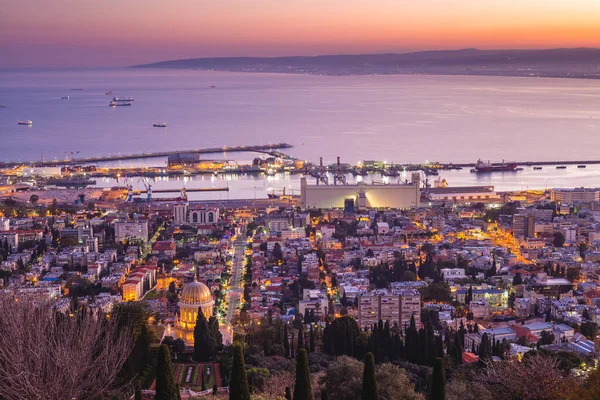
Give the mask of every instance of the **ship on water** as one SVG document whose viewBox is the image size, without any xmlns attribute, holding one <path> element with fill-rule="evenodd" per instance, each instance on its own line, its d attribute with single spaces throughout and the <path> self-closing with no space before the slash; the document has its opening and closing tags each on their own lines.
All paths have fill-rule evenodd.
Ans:
<svg viewBox="0 0 600 400">
<path fill-rule="evenodd" d="M 501 164 L 494 164 L 489 161 L 482 161 L 480 158 L 475 165 L 471 172 L 479 173 L 502 172 L 511 172 L 516 171 L 518 166 L 516 162 L 505 162 L 503 159 Z"/>
<path fill-rule="evenodd" d="M 109 106 L 113 107 L 122 106 L 131 106 L 133 102 L 134 101 L 132 97 L 114 97 L 110 103 L 109 102 Z"/>
<path fill-rule="evenodd" d="M 167 127 L 167 123 L 165 122 L 161 122 L 163 123 L 153 123 L 153 127 L 161 128 L 165 128 Z"/>
<path fill-rule="evenodd" d="M 33 122 L 30 120 L 21 120 L 17 121 L 18 125 L 32 126 Z"/>
</svg>

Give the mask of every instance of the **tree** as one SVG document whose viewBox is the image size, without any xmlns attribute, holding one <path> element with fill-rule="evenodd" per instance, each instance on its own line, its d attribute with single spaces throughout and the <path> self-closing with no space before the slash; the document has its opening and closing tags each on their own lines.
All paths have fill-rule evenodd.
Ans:
<svg viewBox="0 0 600 400">
<path fill-rule="evenodd" d="M 554 343 L 555 337 L 553 333 L 552 332 L 543 330 L 540 335 L 540 339 L 538 343 L 541 345 L 549 345 L 553 343 Z"/>
<path fill-rule="evenodd" d="M 432 378 L 431 395 L 430 400 L 446 400 L 446 394 L 445 387 L 446 381 L 444 371 L 443 358 L 437 358 L 434 364 Z"/>
<path fill-rule="evenodd" d="M 229 391 L 229 400 L 250 400 L 250 396 L 243 351 L 241 344 L 237 343 L 234 346 L 233 366 L 232 367 Z"/>
<path fill-rule="evenodd" d="M 312 393 L 310 373 L 309 369 L 307 353 L 303 347 L 298 350 L 298 354 L 296 368 L 296 377 L 294 387 L 294 391 L 293 398 L 296 400 L 312 400 Z"/>
<path fill-rule="evenodd" d="M 573 375 L 560 369 L 558 360 L 551 356 L 536 355 L 529 357 L 524 357 L 522 362 L 501 361 L 487 364 L 486 368 L 482 368 L 476 376 L 476 381 L 484 385 L 492 394 L 492 398 L 503 399 L 535 400 L 542 399 L 561 399 L 570 398 L 568 394 L 572 394 L 581 381 Z"/>
<path fill-rule="evenodd" d="M 0 398 L 13 400 L 46 399 L 66 400 L 99 398 L 112 392 L 121 393 L 127 385 L 118 381 L 118 374 L 130 353 L 133 345 L 133 332 L 130 324 L 119 325 L 116 318 L 107 318 L 101 313 L 95 315 L 85 309 L 81 309 L 71 316 L 56 311 L 53 304 L 41 302 L 34 303 L 26 299 L 21 299 L 17 302 L 10 296 L 0 295 L 0 361 L 3 377 L 0 381 Z"/>
<path fill-rule="evenodd" d="M 589 339 L 591 340 L 595 340 L 595 339 L 598 334 L 598 327 L 597 323 L 589 321 L 582 323 L 580 327 L 580 333 L 585 336 Z"/>
<path fill-rule="evenodd" d="M 469 286 L 469 288 L 465 297 L 465 304 L 468 306 L 472 300 L 473 298 L 473 293 L 472 286 Z"/>
<path fill-rule="evenodd" d="M 177 400 L 178 395 L 176 385 L 174 381 L 174 373 L 172 365 L 170 352 L 168 346 L 163 344 L 159 349 L 156 379 L 156 391 L 154 399 L 157 400 Z"/>
<path fill-rule="evenodd" d="M 290 357 L 290 350 L 288 333 L 287 324 L 288 323 L 284 324 L 283 343 L 285 355 L 286 357 Z"/>
<path fill-rule="evenodd" d="M 404 369 L 390 363 L 385 363 L 378 366 L 376 372 L 376 377 L 378 392 L 381 399 L 392 400 L 423 400 L 423 396 L 420 394 L 415 392 L 415 384 L 410 379 Z"/>
<path fill-rule="evenodd" d="M 579 244 L 579 249 L 580 257 L 583 259 L 585 259 L 585 254 L 588 248 L 588 245 L 585 243 L 583 242 Z"/>
<path fill-rule="evenodd" d="M 207 361 L 213 358 L 216 354 L 215 345 L 209 329 L 208 322 L 205 317 L 201 307 L 199 307 L 196 323 L 194 330 L 194 348 L 193 359 L 196 361 Z"/>
<path fill-rule="evenodd" d="M 215 316 L 211 316 L 208 321 L 208 325 L 212 343 L 214 347 L 215 354 L 222 349 L 223 344 L 223 340 L 222 335 L 219 329 L 219 324 L 218 320 Z"/>
<path fill-rule="evenodd" d="M 281 260 L 283 259 L 283 255 L 281 246 L 279 242 L 276 242 L 273 249 L 273 257 L 277 260 Z"/>
<path fill-rule="evenodd" d="M 479 348 L 479 360 L 484 363 L 492 359 L 492 351 L 489 337 L 488 337 L 487 333 L 483 333 L 481 340 L 481 342 Z"/>
<path fill-rule="evenodd" d="M 327 394 L 329 400 L 361 400 L 362 382 L 357 377 L 364 373 L 364 364 L 354 358 L 342 356 L 336 359 L 329 366 L 324 377 L 321 381 L 324 385 L 324 390 Z M 409 378 L 406 371 L 398 366 L 388 363 L 383 363 L 376 368 L 376 374 L 377 390 L 380 398 L 388 400 L 423 400 L 423 396 L 415 392 L 415 386 Z"/>
<path fill-rule="evenodd" d="M 356 400 L 360 399 L 361 389 L 361 380 L 357 378 L 363 373 L 364 367 L 362 363 L 354 358 L 346 356 L 339 356 L 329 366 L 323 381 L 329 400 Z"/>
<path fill-rule="evenodd" d="M 39 196 L 34 194 L 30 196 L 29 202 L 34 205 L 37 204 L 38 200 L 39 200 Z"/>
<path fill-rule="evenodd" d="M 285 396 L 284 396 L 286 400 L 292 400 L 292 396 L 291 391 L 289 387 L 286 387 L 285 390 Z"/>
<path fill-rule="evenodd" d="M 373 353 L 370 352 L 366 354 L 364 365 L 362 387 L 361 400 L 378 400 L 377 382 L 375 376 L 375 364 L 374 357 Z"/>
<path fill-rule="evenodd" d="M 554 235 L 553 243 L 554 247 L 563 247 L 563 246 L 565 242 L 565 236 L 560 232 L 555 232 Z"/>
<path fill-rule="evenodd" d="M 566 274 L 566 278 L 571 282 L 574 282 L 579 280 L 580 276 L 580 272 L 579 268 L 573 267 L 569 267 L 567 270 Z"/>
<path fill-rule="evenodd" d="M 521 274 L 517 272 L 514 277 L 513 280 L 512 284 L 515 285 L 519 285 L 523 283 L 522 279 Z"/>
</svg>

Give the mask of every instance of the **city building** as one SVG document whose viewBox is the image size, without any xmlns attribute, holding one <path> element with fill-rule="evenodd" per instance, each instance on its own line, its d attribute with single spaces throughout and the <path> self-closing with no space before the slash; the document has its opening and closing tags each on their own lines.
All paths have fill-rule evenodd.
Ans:
<svg viewBox="0 0 600 400">
<path fill-rule="evenodd" d="M 518 239 L 522 239 L 533 238 L 535 235 L 535 218 L 533 215 L 519 214 L 515 214 L 513 217 L 513 236 Z"/>
<path fill-rule="evenodd" d="M 555 202 L 560 205 L 561 204 L 586 203 L 596 202 L 600 201 L 600 188 L 581 188 L 556 188 L 551 190 L 551 201 Z"/>
<path fill-rule="evenodd" d="M 496 202 L 500 200 L 500 196 L 495 191 L 493 186 L 470 186 L 466 187 L 449 187 L 427 188 L 427 198 L 431 201 L 457 203 L 477 203 Z"/>
<path fill-rule="evenodd" d="M 140 240 L 144 242 L 148 241 L 148 220 L 140 220 L 138 221 L 119 221 L 115 222 L 114 226 L 115 230 L 115 240 L 118 241 L 131 239 L 135 239 Z"/>
<path fill-rule="evenodd" d="M 219 208 L 192 207 L 188 202 L 182 202 L 173 206 L 173 211 L 174 223 L 177 225 L 185 225 L 183 224 L 195 225 L 214 224 L 219 221 Z"/>
<path fill-rule="evenodd" d="M 409 325 L 411 317 L 414 317 L 417 327 L 420 323 L 421 301 L 421 296 L 419 291 L 414 289 L 403 289 L 392 292 L 394 294 L 376 294 L 380 291 L 375 291 L 371 293 L 359 296 L 358 309 L 358 322 L 361 329 L 377 324 L 379 320 L 385 321 L 389 321 L 391 326 L 395 325 L 404 328 Z"/>
</svg>

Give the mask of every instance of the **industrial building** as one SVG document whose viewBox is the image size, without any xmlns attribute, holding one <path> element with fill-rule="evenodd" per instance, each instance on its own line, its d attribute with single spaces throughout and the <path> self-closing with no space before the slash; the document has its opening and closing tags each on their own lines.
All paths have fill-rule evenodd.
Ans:
<svg viewBox="0 0 600 400">
<path fill-rule="evenodd" d="M 343 208 L 347 209 L 384 208 L 393 208 L 402 209 L 420 206 L 420 180 L 413 176 L 413 182 L 406 184 L 368 184 L 361 182 L 354 184 L 308 184 L 306 177 L 301 179 L 301 203 L 302 209 L 324 209 Z"/>
</svg>

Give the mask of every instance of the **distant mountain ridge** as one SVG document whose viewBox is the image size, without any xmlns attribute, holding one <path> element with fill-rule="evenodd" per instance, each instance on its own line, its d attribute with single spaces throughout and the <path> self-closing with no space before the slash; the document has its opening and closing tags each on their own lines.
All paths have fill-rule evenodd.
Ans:
<svg viewBox="0 0 600 400">
<path fill-rule="evenodd" d="M 132 68 L 165 68 L 252 72 L 264 72 L 310 74 L 338 75 L 397 74 L 448 74 L 530 76 L 591 78 L 600 78 L 600 49 L 590 48 L 565 48 L 563 49 L 528 50 L 481 50 L 473 49 L 424 51 L 408 53 L 396 53 L 345 55 L 298 56 L 278 57 L 240 57 L 202 58 L 174 60 L 132 66 Z"/>
</svg>

